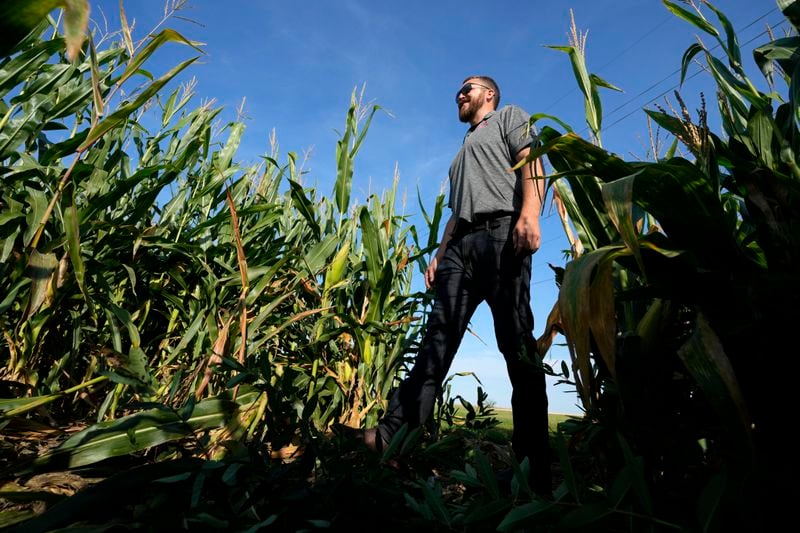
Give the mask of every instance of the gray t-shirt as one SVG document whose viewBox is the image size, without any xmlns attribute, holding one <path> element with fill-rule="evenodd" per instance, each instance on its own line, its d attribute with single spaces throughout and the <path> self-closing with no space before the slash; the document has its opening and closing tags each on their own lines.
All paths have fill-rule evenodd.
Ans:
<svg viewBox="0 0 800 533">
<path fill-rule="evenodd" d="M 520 212 L 522 201 L 520 171 L 508 172 L 516 161 L 516 153 L 530 145 L 531 137 L 528 125 L 529 115 L 518 106 L 508 105 L 499 110 L 488 113 L 482 121 L 468 131 L 461 148 L 454 158 L 449 171 L 450 190 L 449 205 L 454 217 L 472 222 L 474 214 L 485 214 L 499 212 Z"/>
</svg>

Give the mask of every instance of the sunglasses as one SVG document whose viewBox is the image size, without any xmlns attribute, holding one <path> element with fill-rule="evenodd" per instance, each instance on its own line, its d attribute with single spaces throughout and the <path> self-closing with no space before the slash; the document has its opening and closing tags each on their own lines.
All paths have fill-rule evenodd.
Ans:
<svg viewBox="0 0 800 533">
<path fill-rule="evenodd" d="M 480 87 L 489 90 L 493 90 L 492 88 L 485 85 L 480 84 L 476 83 L 466 83 L 461 87 L 457 93 L 455 98 L 457 103 L 459 96 L 464 95 L 466 96 L 472 89 L 476 87 Z"/>
</svg>

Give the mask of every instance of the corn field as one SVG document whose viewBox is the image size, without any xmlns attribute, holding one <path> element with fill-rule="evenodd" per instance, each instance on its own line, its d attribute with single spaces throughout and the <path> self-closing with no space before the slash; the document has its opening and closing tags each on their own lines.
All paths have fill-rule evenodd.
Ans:
<svg viewBox="0 0 800 533">
<path fill-rule="evenodd" d="M 696 117 L 650 109 L 647 115 L 675 138 L 668 151 L 651 162 L 630 162 L 601 148 L 602 110 L 598 88 L 618 89 L 589 71 L 573 21 L 574 43 L 550 47 L 568 54 L 583 96 L 592 142 L 582 139 L 556 117 L 534 114 L 530 124 L 553 119 L 564 132 L 544 125 L 530 158 L 546 157 L 554 172 L 548 176 L 573 244 L 573 257 L 555 273 L 561 291 L 539 346 L 544 354 L 557 334 L 564 334 L 573 361 L 560 375 L 579 392 L 586 416 L 561 423 L 553 436 L 557 485 L 550 500 L 534 495 L 528 485 L 528 464 L 506 456 L 483 391 L 456 425 L 456 399 L 441 398 L 433 426 L 400 431 L 383 455 L 373 455 L 329 432 L 334 423 L 372 428 L 420 341 L 429 295 L 412 289 L 413 272 L 423 272 L 439 233 L 445 198 L 420 206 L 426 227 L 411 226 L 397 197 L 398 184 L 357 204 L 350 194 L 357 154 L 379 109 L 354 90 L 330 173 L 332 191 L 309 188 L 296 154 L 280 155 L 275 140 L 258 165 L 241 165 L 237 156 L 245 125 L 237 120 L 222 124 L 223 109 L 196 100 L 192 83 L 175 84 L 205 52 L 200 44 L 160 25 L 142 39 L 133 36 L 120 2 L 122 28 L 109 40 L 87 31 L 88 3 L 83 0 L 13 0 L 0 5 L 0 396 L 0 525 L 23 531 L 124 527 L 152 529 L 299 530 L 375 527 L 378 520 L 402 530 L 498 531 L 559 530 L 628 531 L 766 529 L 789 508 L 782 472 L 796 472 L 796 461 L 774 413 L 787 414 L 791 373 L 775 373 L 763 362 L 792 343 L 792 321 L 800 301 L 798 168 L 797 31 L 756 48 L 753 58 L 773 91 L 760 93 L 747 76 L 736 35 L 723 12 L 707 1 L 692 8 L 665 0 L 667 10 L 716 41 L 721 51 L 693 43 L 682 56 L 681 77 L 692 60 L 703 60 L 719 91 L 715 98 L 724 131 L 710 132 L 705 107 Z M 148 69 L 165 44 L 183 46 L 187 58 L 160 73 Z M 800 2 L 777 1 L 791 22 L 800 21 Z M 495 473 L 503 465 L 513 474 L 506 486 Z"/>
<path fill-rule="evenodd" d="M 326 197 L 304 186 L 293 154 L 281 165 L 275 152 L 267 154 L 262 165 L 241 168 L 234 159 L 245 126 L 239 122 L 216 125 L 221 109 L 195 104 L 190 84 L 162 94 L 164 87 L 203 53 L 197 45 L 169 28 L 136 43 L 123 28 L 122 39 L 98 51 L 91 42 L 74 62 L 64 56 L 64 41 L 50 20 L 37 27 L 4 64 L 0 79 L 3 122 L 0 156 L 3 165 L 1 229 L 3 379 L 18 397 L 1 405 L 8 417 L 45 407 L 54 414 L 79 413 L 100 421 L 120 420 L 132 412 L 131 404 L 155 402 L 175 410 L 202 405 L 207 399 L 225 396 L 208 422 L 186 420 L 192 428 L 214 427 L 220 417 L 235 416 L 227 430 L 263 439 L 277 450 L 291 444 L 298 424 L 324 431 L 334 420 L 353 424 L 374 423 L 406 355 L 414 350 L 426 296 L 411 292 L 411 270 L 423 266 L 432 242 L 418 243 L 417 231 L 396 210 L 396 188 L 356 206 L 350 194 L 355 159 L 377 107 L 365 108 L 354 95 L 337 148 L 334 190 Z M 139 70 L 167 42 L 181 43 L 195 55 L 143 84 Z M 424 234 L 436 235 L 443 205 L 440 198 Z M 140 432 L 156 433 L 141 444 L 151 446 L 167 437 L 145 423 Z M 142 127 L 144 121 L 158 125 L 152 132 Z M 162 413 L 168 425 L 175 416 Z M 39 39 L 48 29 L 53 38 Z"/>
</svg>

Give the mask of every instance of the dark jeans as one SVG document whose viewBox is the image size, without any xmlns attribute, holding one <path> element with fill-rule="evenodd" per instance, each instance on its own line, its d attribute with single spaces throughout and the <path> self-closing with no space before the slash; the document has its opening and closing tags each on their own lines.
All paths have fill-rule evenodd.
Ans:
<svg viewBox="0 0 800 533">
<path fill-rule="evenodd" d="M 412 428 L 425 422 L 432 413 L 436 399 L 474 311 L 482 301 L 486 301 L 491 309 L 498 347 L 504 356 L 513 390 L 512 396 L 513 426 L 512 448 L 518 459 L 528 456 L 531 463 L 531 481 L 549 488 L 550 474 L 550 458 L 548 426 L 548 405 L 544 373 L 537 361 L 536 341 L 533 337 L 533 316 L 530 303 L 531 255 L 517 256 L 513 249 L 511 234 L 515 220 L 507 216 L 483 223 L 481 227 L 457 232 L 450 242 L 436 272 L 434 305 L 428 318 L 426 332 L 414 365 L 391 399 L 387 411 L 379 425 L 380 434 L 387 442 L 405 422 Z"/>
</svg>

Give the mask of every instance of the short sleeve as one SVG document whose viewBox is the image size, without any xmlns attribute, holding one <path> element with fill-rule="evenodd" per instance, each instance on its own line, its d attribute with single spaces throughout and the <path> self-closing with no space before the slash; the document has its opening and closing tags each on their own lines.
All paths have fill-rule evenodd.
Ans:
<svg viewBox="0 0 800 533">
<path fill-rule="evenodd" d="M 508 146 L 512 161 L 518 152 L 530 145 L 532 138 L 530 131 L 529 122 L 530 116 L 518 106 L 510 105 L 503 108 L 503 123 L 505 139 Z"/>
</svg>

